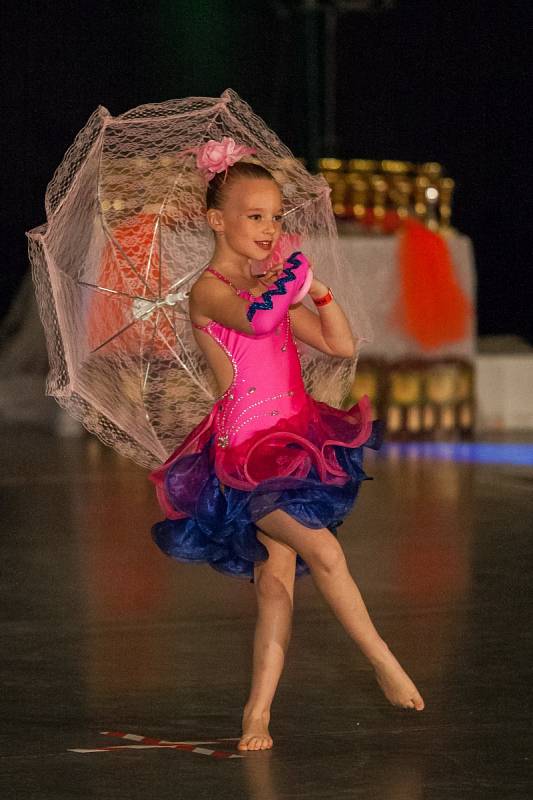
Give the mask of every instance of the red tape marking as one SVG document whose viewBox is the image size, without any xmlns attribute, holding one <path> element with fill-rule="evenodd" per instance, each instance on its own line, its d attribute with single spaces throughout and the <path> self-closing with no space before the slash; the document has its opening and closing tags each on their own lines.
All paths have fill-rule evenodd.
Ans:
<svg viewBox="0 0 533 800">
<path fill-rule="evenodd" d="M 100 734 L 114 738 L 125 739 L 136 743 L 128 745 L 121 745 L 93 748 L 71 748 L 69 752 L 83 753 L 106 752 L 115 750 L 134 749 L 154 749 L 158 748 L 169 749 L 183 750 L 220 759 L 235 758 L 243 758 L 243 755 L 221 750 L 202 747 L 200 745 L 221 741 L 228 741 L 228 739 L 204 741 L 200 742 L 181 742 L 171 741 L 142 736 L 135 734 L 127 733 L 116 731 L 102 731 Z"/>
</svg>

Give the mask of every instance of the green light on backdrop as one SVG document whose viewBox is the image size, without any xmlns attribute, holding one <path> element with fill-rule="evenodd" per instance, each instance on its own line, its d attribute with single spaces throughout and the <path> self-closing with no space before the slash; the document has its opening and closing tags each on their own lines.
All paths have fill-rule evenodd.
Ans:
<svg viewBox="0 0 533 800">
<path fill-rule="evenodd" d="M 243 7 L 241 3 L 200 0 L 193 2 L 176 2 L 172 0 L 162 0 L 159 7 L 161 34 L 161 67 L 166 73 L 163 80 L 179 86 L 180 94 L 206 96 L 218 94 L 230 84 L 235 72 L 235 56 L 242 44 L 243 31 L 241 24 Z"/>
</svg>

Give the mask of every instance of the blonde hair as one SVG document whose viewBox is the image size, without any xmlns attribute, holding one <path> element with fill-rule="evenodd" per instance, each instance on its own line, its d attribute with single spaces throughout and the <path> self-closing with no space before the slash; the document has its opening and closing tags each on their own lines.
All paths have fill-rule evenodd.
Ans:
<svg viewBox="0 0 533 800">
<path fill-rule="evenodd" d="M 223 171 L 215 174 L 209 182 L 206 193 L 206 203 L 207 209 L 214 208 L 221 209 L 224 202 L 224 198 L 228 188 L 237 178 L 265 178 L 271 180 L 278 185 L 276 180 L 272 174 L 264 167 L 257 163 L 243 161 L 239 161 L 228 167 L 227 172 Z"/>
</svg>

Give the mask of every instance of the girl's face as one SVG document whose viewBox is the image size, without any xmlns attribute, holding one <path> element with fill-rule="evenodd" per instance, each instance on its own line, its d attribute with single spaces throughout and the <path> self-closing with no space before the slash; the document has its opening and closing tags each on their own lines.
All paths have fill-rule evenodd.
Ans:
<svg viewBox="0 0 533 800">
<path fill-rule="evenodd" d="M 282 231 L 282 197 L 278 185 L 272 180 L 260 178 L 240 178 L 228 187 L 222 209 L 211 209 L 208 213 L 209 220 L 216 231 L 224 231 L 224 244 L 237 254 L 253 260 L 262 260 L 270 255 Z"/>
</svg>

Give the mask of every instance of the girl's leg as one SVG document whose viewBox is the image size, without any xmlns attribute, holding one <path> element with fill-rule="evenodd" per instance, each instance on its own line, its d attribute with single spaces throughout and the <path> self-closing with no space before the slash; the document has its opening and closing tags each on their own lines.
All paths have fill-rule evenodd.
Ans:
<svg viewBox="0 0 533 800">
<path fill-rule="evenodd" d="M 400 665 L 374 627 L 358 588 L 350 574 L 342 548 L 335 536 L 328 529 L 310 530 L 278 508 L 257 521 L 257 525 L 270 536 L 294 549 L 307 562 L 316 585 L 349 635 L 358 645 L 373 666 L 377 680 L 385 695 L 393 705 L 420 710 L 424 709 L 424 702 L 416 687 Z"/>
<path fill-rule="evenodd" d="M 270 557 L 265 561 L 256 563 L 254 577 L 258 612 L 254 640 L 252 682 L 249 696 L 243 712 L 243 733 L 237 747 L 244 750 L 270 749 L 273 742 L 268 730 L 271 704 L 283 669 L 285 656 L 291 635 L 296 554 L 293 548 L 258 531 L 257 537 L 267 548 Z"/>
</svg>

